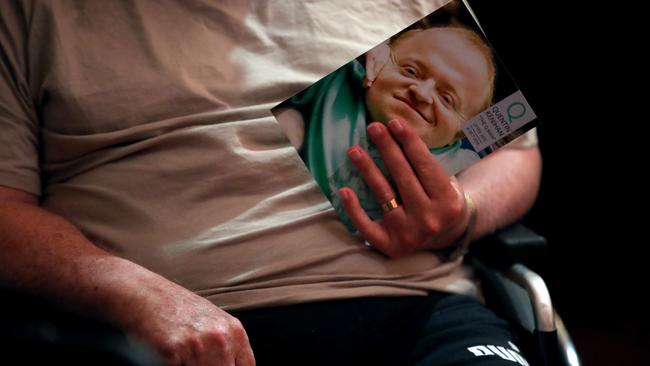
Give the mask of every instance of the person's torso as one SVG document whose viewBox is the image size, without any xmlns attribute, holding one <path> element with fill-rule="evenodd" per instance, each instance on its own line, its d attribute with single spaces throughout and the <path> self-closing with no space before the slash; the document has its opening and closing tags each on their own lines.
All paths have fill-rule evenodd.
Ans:
<svg viewBox="0 0 650 366">
<path fill-rule="evenodd" d="M 30 89 L 38 104 L 42 133 L 43 206 L 68 218 L 99 245 L 135 261 L 214 300 L 218 305 L 237 308 L 359 295 L 417 293 L 451 284 L 449 275 L 459 263 L 441 263 L 436 255 L 426 252 L 393 261 L 363 245 L 362 239 L 349 233 L 340 222 L 269 111 L 274 106 L 447 1 L 396 2 L 392 1 L 142 1 L 35 2 L 30 15 Z"/>
</svg>

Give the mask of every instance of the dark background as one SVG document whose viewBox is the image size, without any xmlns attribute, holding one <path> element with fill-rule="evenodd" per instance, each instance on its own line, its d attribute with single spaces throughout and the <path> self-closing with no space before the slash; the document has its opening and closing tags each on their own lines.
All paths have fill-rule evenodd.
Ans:
<svg viewBox="0 0 650 366">
<path fill-rule="evenodd" d="M 554 303 L 567 326 L 585 365 L 642 365 L 642 351 L 650 348 L 649 315 L 650 305 L 644 293 L 647 288 L 644 257 L 646 242 L 645 229 L 650 227 L 647 211 L 647 184 L 642 171 L 649 165 L 643 162 L 643 148 L 649 145 L 645 140 L 644 104 L 640 97 L 647 95 L 647 86 L 635 61 L 647 41 L 630 17 L 636 10 L 626 3 L 601 8 L 590 3 L 582 8 L 574 2 L 503 0 L 469 0 L 495 49 L 520 86 L 542 123 L 538 129 L 544 162 L 542 186 L 537 203 L 524 221 L 527 225 L 546 237 L 550 245 L 550 254 L 537 269 L 547 281 Z"/>
</svg>

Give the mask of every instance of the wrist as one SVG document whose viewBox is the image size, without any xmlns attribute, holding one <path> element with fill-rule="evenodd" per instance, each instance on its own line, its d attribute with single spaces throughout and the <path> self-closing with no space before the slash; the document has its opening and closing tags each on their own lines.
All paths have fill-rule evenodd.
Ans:
<svg viewBox="0 0 650 366">
<path fill-rule="evenodd" d="M 473 236 L 477 220 L 477 212 L 475 204 L 471 196 L 468 192 L 464 192 L 463 194 L 466 210 L 468 213 L 467 223 L 463 232 L 460 236 L 445 252 L 447 260 L 454 260 L 464 255 L 468 252 Z"/>
<path fill-rule="evenodd" d="M 164 290 L 169 281 L 143 267 L 130 261 L 116 256 L 109 255 L 96 258 L 88 258 L 85 264 L 86 268 L 82 273 L 84 278 L 80 282 L 79 300 L 78 305 L 83 306 L 80 311 L 119 326 L 125 329 L 130 329 L 134 327 L 133 320 L 139 312 L 156 310 L 148 307 L 156 298 L 165 294 Z"/>
</svg>

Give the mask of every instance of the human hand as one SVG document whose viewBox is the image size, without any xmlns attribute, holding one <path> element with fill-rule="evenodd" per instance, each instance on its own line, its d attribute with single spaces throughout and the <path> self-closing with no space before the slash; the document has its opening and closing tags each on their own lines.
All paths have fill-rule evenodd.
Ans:
<svg viewBox="0 0 650 366">
<path fill-rule="evenodd" d="M 121 323 L 127 330 L 142 338 L 158 351 L 168 365 L 187 365 L 252 366 L 256 363 L 245 331 L 239 320 L 220 309 L 209 301 L 173 283 L 164 281 L 149 282 L 138 296 L 121 311 Z"/>
<path fill-rule="evenodd" d="M 451 179 L 410 125 L 402 120 L 391 120 L 387 127 L 381 123 L 375 122 L 369 125 L 368 134 L 379 150 L 383 161 L 394 180 L 402 201 L 398 207 L 385 209 L 383 219 L 379 222 L 372 221 L 360 205 L 357 196 L 351 188 L 345 187 L 339 190 L 344 207 L 353 223 L 369 244 L 391 257 L 398 257 L 423 249 L 443 249 L 455 242 L 464 233 L 469 221 L 469 212 L 466 206 L 462 189 L 453 176 Z M 377 201 L 383 206 L 397 196 L 394 189 L 366 151 L 354 145 L 347 154 L 361 173 Z"/>
</svg>

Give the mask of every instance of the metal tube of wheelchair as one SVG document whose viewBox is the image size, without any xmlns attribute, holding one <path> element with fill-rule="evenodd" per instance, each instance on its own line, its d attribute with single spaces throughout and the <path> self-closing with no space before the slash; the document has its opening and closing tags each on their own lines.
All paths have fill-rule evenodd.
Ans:
<svg viewBox="0 0 650 366">
<path fill-rule="evenodd" d="M 542 278 L 537 274 L 521 264 L 514 264 L 508 272 L 508 277 L 518 284 L 526 289 L 529 294 L 535 314 L 536 326 L 536 330 L 544 332 L 551 332 L 556 331 L 555 318 L 550 294 Z"/>
</svg>

